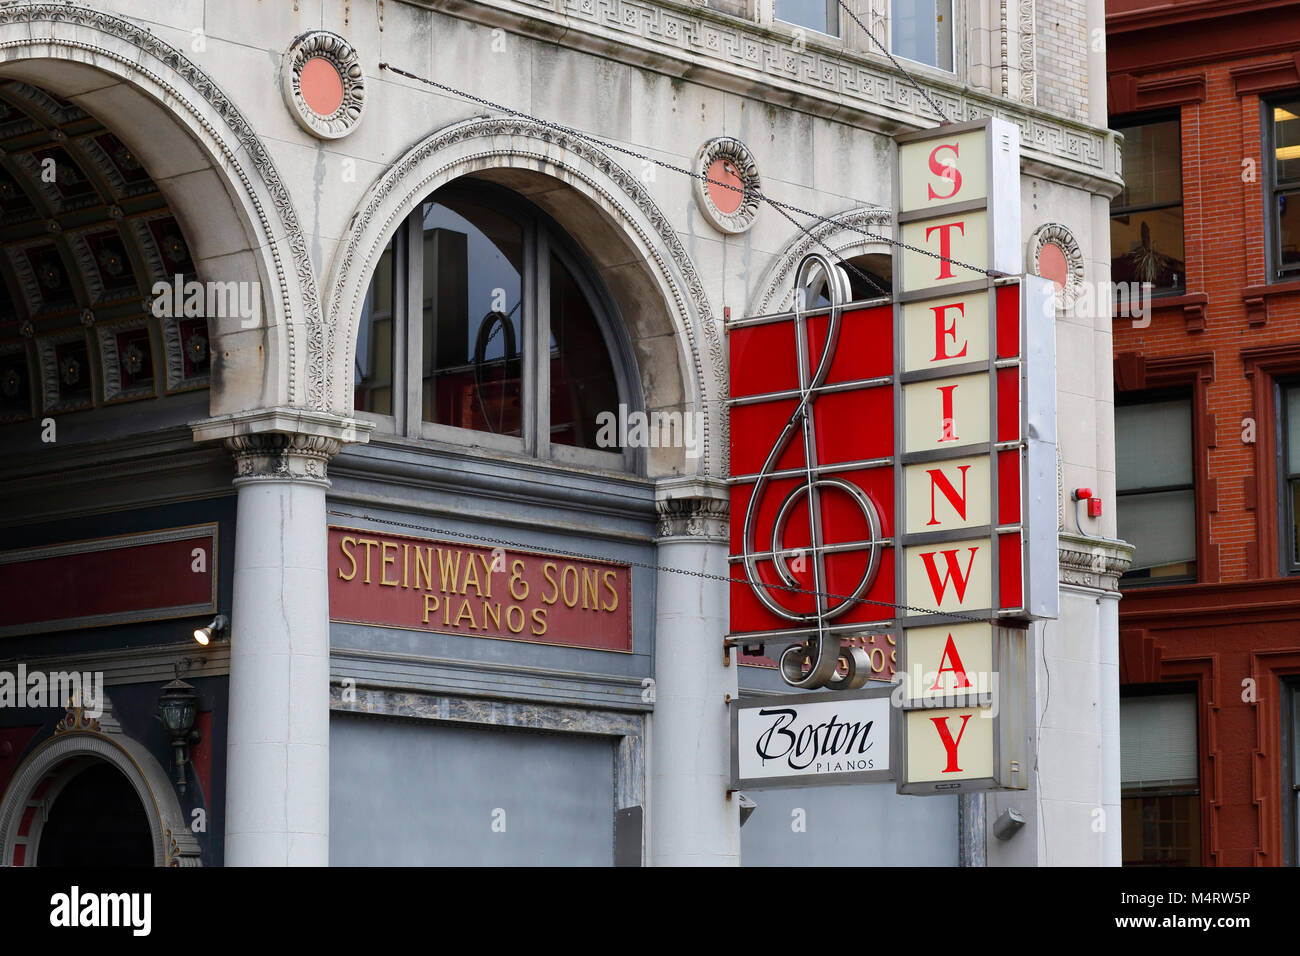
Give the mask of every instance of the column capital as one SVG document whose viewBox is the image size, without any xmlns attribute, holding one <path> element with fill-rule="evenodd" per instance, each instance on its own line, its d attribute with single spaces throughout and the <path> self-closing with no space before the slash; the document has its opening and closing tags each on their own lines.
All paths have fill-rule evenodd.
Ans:
<svg viewBox="0 0 1300 956">
<path fill-rule="evenodd" d="M 1059 579 L 1062 584 L 1094 588 L 1117 593 L 1119 577 L 1131 566 L 1135 547 L 1126 541 L 1062 532 L 1058 532 Z"/>
<path fill-rule="evenodd" d="M 237 469 L 235 484 L 258 480 L 295 481 L 327 485 L 326 468 L 328 462 L 346 443 L 365 443 L 374 427 L 372 423 L 320 411 L 281 407 L 277 407 L 214 417 L 191 425 L 196 441 L 221 440 L 234 455 Z"/>
<path fill-rule="evenodd" d="M 660 538 L 684 537 L 718 541 L 727 541 L 729 526 L 729 488 L 726 482 L 715 478 L 683 477 L 664 480 L 657 484 L 655 505 L 659 520 L 657 532 Z"/>
</svg>

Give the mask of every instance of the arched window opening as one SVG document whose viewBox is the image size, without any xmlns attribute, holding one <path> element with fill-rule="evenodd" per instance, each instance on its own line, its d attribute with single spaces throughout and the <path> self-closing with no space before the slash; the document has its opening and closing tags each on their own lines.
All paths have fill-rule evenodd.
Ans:
<svg viewBox="0 0 1300 956">
<path fill-rule="evenodd" d="M 620 429 L 600 427 L 633 403 L 635 378 L 627 350 L 619 347 L 617 313 L 598 276 L 563 230 L 544 213 L 514 194 L 493 185 L 461 180 L 434 193 L 403 222 L 382 255 L 363 304 L 354 372 L 355 409 L 396 434 L 473 444 L 581 464 L 624 470 L 632 467 L 631 451 L 617 444 Z"/>
</svg>

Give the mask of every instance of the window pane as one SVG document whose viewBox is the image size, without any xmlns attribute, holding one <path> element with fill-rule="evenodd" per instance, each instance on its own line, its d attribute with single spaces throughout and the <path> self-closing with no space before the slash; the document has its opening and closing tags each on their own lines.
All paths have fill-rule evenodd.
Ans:
<svg viewBox="0 0 1300 956">
<path fill-rule="evenodd" d="M 1125 796 L 1121 802 L 1123 866 L 1200 866 L 1202 861 L 1200 834 L 1200 800 L 1199 795 L 1190 794 L 1169 797 Z"/>
<path fill-rule="evenodd" d="M 895 55 L 950 71 L 953 69 L 952 29 L 952 0 L 893 0 L 891 7 L 891 47 Z"/>
<path fill-rule="evenodd" d="M 1300 180 L 1300 98 L 1277 104 L 1273 108 L 1274 133 L 1273 142 L 1275 153 L 1275 182 L 1282 183 L 1294 180 Z"/>
<path fill-rule="evenodd" d="M 1193 484 L 1191 404 L 1186 398 L 1175 400 L 1116 406 L 1115 412 L 1116 469 L 1117 491 L 1122 491 Z"/>
<path fill-rule="evenodd" d="M 1289 484 L 1289 491 L 1291 498 L 1291 527 L 1290 532 L 1292 541 L 1291 548 L 1291 561 L 1300 565 L 1300 480 L 1292 480 Z"/>
<path fill-rule="evenodd" d="M 1277 260 L 1279 269 L 1292 269 L 1300 266 L 1300 191 L 1277 193 L 1276 219 L 1278 226 L 1278 235 Z"/>
<path fill-rule="evenodd" d="M 1123 788 L 1170 789 L 1180 787 L 1196 787 L 1199 775 L 1197 764 L 1197 699 L 1195 693 L 1123 697 L 1120 706 L 1121 778 Z"/>
<path fill-rule="evenodd" d="M 1284 391 L 1285 411 L 1287 426 L 1287 470 L 1289 475 L 1300 475 L 1300 388 L 1289 388 Z"/>
<path fill-rule="evenodd" d="M 393 325 L 392 300 L 393 245 L 391 240 L 380 259 L 363 304 L 357 343 L 354 370 L 354 406 L 356 410 L 388 415 L 392 414 Z"/>
<path fill-rule="evenodd" d="M 1112 282 L 1152 283 L 1155 291 L 1183 288 L 1185 284 L 1185 260 L 1183 238 L 1183 207 L 1177 206 L 1111 217 Z"/>
<path fill-rule="evenodd" d="M 523 229 L 515 220 L 469 200 L 449 199 L 425 204 L 423 254 L 423 420 L 513 436 L 521 436 L 523 320 Z"/>
<path fill-rule="evenodd" d="M 1195 571 L 1195 530 L 1194 491 L 1186 490 L 1121 496 L 1117 498 L 1117 524 L 1119 537 L 1135 545 L 1136 550 L 1132 565 L 1126 576 L 1155 579 L 1191 576 Z"/>
<path fill-rule="evenodd" d="M 577 281 L 559 258 L 552 252 L 549 265 L 551 338 L 550 349 L 550 410 L 552 443 L 598 449 L 599 413 L 608 411 L 618 419 L 620 413 L 617 383 L 605 341 L 590 304 Z M 610 450 L 617 450 L 617 432 L 614 428 L 614 444 L 605 445 Z"/>
<path fill-rule="evenodd" d="M 1112 205 L 1117 208 L 1182 202 L 1180 123 L 1176 118 L 1154 123 L 1118 128 L 1125 138 L 1122 148 L 1122 174 L 1126 185 Z"/>
<path fill-rule="evenodd" d="M 835 0 L 788 0 L 775 0 L 775 19 L 805 27 L 825 34 L 838 36 L 838 5 Z"/>
</svg>

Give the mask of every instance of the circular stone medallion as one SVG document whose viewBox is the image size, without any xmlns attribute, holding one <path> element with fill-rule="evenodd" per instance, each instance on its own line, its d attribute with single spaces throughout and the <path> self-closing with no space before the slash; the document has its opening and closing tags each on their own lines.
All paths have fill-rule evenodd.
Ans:
<svg viewBox="0 0 1300 956">
<path fill-rule="evenodd" d="M 298 123 L 310 133 L 322 139 L 337 139 L 350 133 L 360 122 L 365 106 L 365 80 L 357 52 L 344 38 L 327 31 L 312 31 L 296 38 L 284 55 L 282 67 L 282 89 L 285 101 Z"/>
<path fill-rule="evenodd" d="M 757 216 L 759 200 L 756 194 L 762 186 L 754 158 L 743 142 L 731 137 L 717 137 L 706 142 L 698 153 L 695 168 L 694 192 L 697 205 L 711 224 L 720 231 L 729 234 L 742 233 L 750 228 Z"/>
</svg>

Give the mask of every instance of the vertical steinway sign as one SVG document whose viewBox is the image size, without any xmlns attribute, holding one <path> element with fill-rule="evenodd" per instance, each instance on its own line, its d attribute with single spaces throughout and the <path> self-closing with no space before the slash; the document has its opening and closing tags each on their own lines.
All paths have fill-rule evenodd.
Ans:
<svg viewBox="0 0 1300 956">
<path fill-rule="evenodd" d="M 901 569 L 895 580 L 900 611 L 904 704 L 897 784 L 901 793 L 928 794 L 1028 785 L 1027 685 L 1028 621 L 1057 615 L 1054 304 L 1051 283 L 1019 272 L 1021 244 L 1018 128 L 1006 121 L 987 119 L 898 136 L 897 202 L 900 246 L 896 247 L 895 431 L 900 437 L 894 466 Z"/>
<path fill-rule="evenodd" d="M 1018 274 L 1021 258 L 1019 132 L 1013 124 L 992 118 L 898 136 L 897 217 L 893 299 L 849 303 L 847 276 L 829 257 L 811 253 L 797 269 L 793 312 L 729 321 L 731 384 L 732 541 L 731 644 L 747 647 L 794 640 L 779 656 L 780 676 L 793 688 L 857 692 L 868 680 L 901 679 L 902 713 L 892 714 L 896 752 L 889 766 L 901 793 L 929 794 L 1028 786 L 1028 623 L 1058 615 L 1054 296 L 1050 281 Z M 822 288 L 830 306 L 816 307 L 811 293 Z"/>
</svg>

